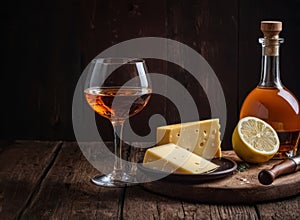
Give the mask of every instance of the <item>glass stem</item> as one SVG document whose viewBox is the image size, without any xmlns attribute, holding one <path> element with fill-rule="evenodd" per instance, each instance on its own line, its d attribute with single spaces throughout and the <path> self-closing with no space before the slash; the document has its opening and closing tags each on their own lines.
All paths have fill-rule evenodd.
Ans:
<svg viewBox="0 0 300 220">
<path fill-rule="evenodd" d="M 123 173 L 122 171 L 123 169 L 122 160 L 122 136 L 124 121 L 112 121 L 112 124 L 114 132 L 114 146 L 115 160 L 114 165 L 113 178 L 116 180 L 120 180 L 121 182 Z"/>
</svg>

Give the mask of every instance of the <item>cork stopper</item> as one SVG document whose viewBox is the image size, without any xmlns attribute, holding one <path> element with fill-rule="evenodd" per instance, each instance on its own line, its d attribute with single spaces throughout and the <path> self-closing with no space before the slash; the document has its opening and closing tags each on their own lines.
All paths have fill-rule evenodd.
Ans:
<svg viewBox="0 0 300 220">
<path fill-rule="evenodd" d="M 261 30 L 263 33 L 265 38 L 278 38 L 279 36 L 279 34 L 282 30 L 282 22 L 278 21 L 261 21 Z"/>
<path fill-rule="evenodd" d="M 264 36 L 264 38 L 260 38 L 260 42 L 261 42 L 264 48 L 263 53 L 263 55 L 270 56 L 279 56 L 279 44 L 283 42 L 283 38 L 279 38 L 279 34 L 282 30 L 282 22 L 278 21 L 261 21 L 261 31 L 263 32 Z"/>
</svg>

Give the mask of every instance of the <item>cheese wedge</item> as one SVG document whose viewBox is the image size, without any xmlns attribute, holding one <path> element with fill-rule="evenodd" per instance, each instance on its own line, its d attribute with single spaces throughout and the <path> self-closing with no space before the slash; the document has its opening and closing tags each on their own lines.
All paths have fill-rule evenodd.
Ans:
<svg viewBox="0 0 300 220">
<path fill-rule="evenodd" d="M 170 173 L 177 172 L 175 173 L 190 174 L 199 174 L 210 171 L 214 170 L 219 167 L 219 166 L 191 152 L 185 149 L 174 144 L 170 143 L 165 145 L 155 147 L 147 149 L 143 162 L 143 166 L 151 169 L 158 170 Z"/>
<path fill-rule="evenodd" d="M 180 124 L 176 124 L 159 127 L 157 129 L 157 145 L 161 145 L 171 143 L 175 144 L 188 150 L 194 153 L 207 159 L 211 159 L 215 157 L 221 157 L 221 149 L 220 132 L 220 128 L 219 119 L 212 119 L 206 120 L 193 122 L 189 122 Z"/>
</svg>

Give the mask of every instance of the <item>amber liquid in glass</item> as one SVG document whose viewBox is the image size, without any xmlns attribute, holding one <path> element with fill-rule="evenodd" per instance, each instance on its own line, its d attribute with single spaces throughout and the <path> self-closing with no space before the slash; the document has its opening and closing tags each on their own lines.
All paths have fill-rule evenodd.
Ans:
<svg viewBox="0 0 300 220">
<path fill-rule="evenodd" d="M 259 38 L 262 48 L 261 78 L 259 83 L 256 88 L 251 91 L 244 101 L 240 113 L 240 118 L 251 116 L 257 117 L 269 123 L 277 132 L 280 142 L 279 150 L 273 158 L 276 159 L 286 158 L 295 156 L 298 150 L 298 146 L 300 129 L 300 120 L 299 103 L 296 97 L 280 81 L 279 52 L 280 44 L 284 42 L 284 39 L 279 37 L 279 34 L 282 29 L 282 23 L 277 21 L 261 21 L 261 30 L 264 34 L 264 38 Z"/>
<path fill-rule="evenodd" d="M 142 110 L 146 105 L 150 99 L 151 89 L 141 88 L 103 88 L 93 87 L 85 90 L 85 97 L 88 103 L 93 109 L 96 112 L 102 116 L 107 118 L 111 120 L 112 118 L 120 120 L 123 120 L 132 116 L 136 114 Z"/>
<path fill-rule="evenodd" d="M 248 116 L 254 116 L 262 119 L 269 123 L 277 132 L 280 140 L 280 146 L 279 150 L 277 154 L 274 158 L 284 158 L 295 155 L 298 147 L 300 129 L 299 122 L 300 121 L 299 106 L 298 102 L 294 95 L 286 88 L 279 88 L 257 87 L 248 95 L 244 102 L 240 112 L 240 118 Z"/>
</svg>

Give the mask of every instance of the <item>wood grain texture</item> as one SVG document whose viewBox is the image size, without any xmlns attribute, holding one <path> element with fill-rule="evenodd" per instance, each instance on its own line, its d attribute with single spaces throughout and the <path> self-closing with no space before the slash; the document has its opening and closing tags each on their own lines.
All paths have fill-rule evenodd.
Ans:
<svg viewBox="0 0 300 220">
<path fill-rule="evenodd" d="M 65 139 L 74 139 L 71 120 L 71 108 L 73 91 L 80 73 L 80 59 L 77 27 L 78 9 L 78 1 L 46 1 L 42 4 L 36 1 L 24 2 L 20 2 L 20 4 L 10 3 L 5 4 L 3 18 L 1 21 L 5 31 L 3 45 L 5 55 L 1 77 L 1 93 L 4 101 L 10 108 L 1 108 L 1 137 L 7 139 L 50 139 L 54 140 Z"/>
<path fill-rule="evenodd" d="M 166 197 L 150 192 L 156 191 L 151 188 L 148 192 L 144 187 L 135 186 L 137 187 L 128 187 L 126 190 L 123 209 L 123 219 L 187 219 L 185 220 L 195 219 L 258 219 L 258 217 L 254 206 L 242 205 L 237 205 L 233 206 L 227 205 L 213 205 L 197 203 L 187 202 L 180 199 L 172 199 L 170 196 Z M 162 184 L 158 184 L 158 192 L 173 192 L 172 198 L 176 196 L 181 189 L 184 195 L 198 196 L 191 190 L 186 188 L 184 189 L 177 188 L 177 183 L 171 183 L 168 185 Z M 151 143 L 133 143 L 131 144 L 136 147 L 131 147 L 130 158 L 131 161 L 139 161 L 143 158 L 145 151 L 145 146 L 151 146 Z M 212 193 L 209 197 L 217 197 L 219 196 Z M 147 210 L 147 212 L 141 212 L 138 210 Z M 201 198 L 197 199 L 201 201 Z"/>
<path fill-rule="evenodd" d="M 123 219 L 184 219 L 184 212 L 180 201 L 171 200 L 160 196 L 154 195 L 141 189 L 142 188 L 138 187 L 131 187 L 126 189 L 125 198 L 123 209 Z M 148 211 L 142 212 L 138 210 L 146 210 Z"/>
<path fill-rule="evenodd" d="M 111 1 L 99 1 L 89 0 L 87 1 L 80 1 L 80 35 L 82 70 L 95 57 L 108 48 L 121 42 L 135 38 L 146 37 L 166 37 L 166 2 L 157 0 L 151 1 L 141 1 L 137 0 L 119 1 L 115 0 Z M 144 110 L 130 119 L 130 124 L 134 132 L 141 136 L 149 135 L 150 131 L 148 123 L 150 117 L 154 114 L 166 114 L 166 102 L 165 98 L 161 96 L 153 95 Z M 105 141 L 112 140 L 113 136 L 111 125 L 108 120 L 96 115 L 99 132 Z M 166 74 L 166 63 L 162 61 L 153 59 L 146 59 L 149 72 L 156 73 Z M 153 90 L 158 89 L 163 90 L 166 86 L 165 82 L 160 82 L 152 86 Z M 142 141 L 153 141 L 154 136 L 152 135 Z M 124 138 L 129 135 L 124 130 Z M 117 51 L 115 56 L 120 56 Z M 134 141 L 129 139 L 126 141 Z"/>
<path fill-rule="evenodd" d="M 231 149 L 231 132 L 238 119 L 239 109 L 245 97 L 256 85 L 260 76 L 260 63 L 261 49 L 257 41 L 261 34 L 259 28 L 259 20 L 283 20 L 283 30 L 281 36 L 286 39 L 281 48 L 281 77 L 284 84 L 300 98 L 298 66 L 298 51 L 300 50 L 298 42 L 300 18 L 295 0 L 287 2 L 266 0 L 258 1 L 243 0 L 217 1 L 199 0 L 185 1 L 181 0 L 145 1 L 136 0 L 118 1 L 74 0 L 54 1 L 48 0 L 42 3 L 33 0 L 28 2 L 4 2 L 1 8 L 2 43 L 1 48 L 3 52 L 1 82 L 1 100 L 8 107 L 0 109 L 0 139 L 23 139 L 74 140 L 71 117 L 71 101 L 76 83 L 81 73 L 91 59 L 107 48 L 120 42 L 139 37 L 166 37 L 184 43 L 197 51 L 207 60 L 218 76 L 226 97 L 228 122 L 222 148 Z M 211 116 L 207 98 L 203 90 L 187 72 L 176 66 L 151 60 L 149 64 L 151 71 L 166 74 L 179 80 L 193 95 L 200 110 L 200 116 L 206 118 Z M 160 97 L 152 98 L 146 110 L 131 121 L 136 132 L 142 135 L 149 134 L 148 120 L 153 113 L 163 114 L 169 123 L 178 122 L 179 118 L 171 103 Z M 106 140 L 112 140 L 112 130 L 108 121 L 99 117 L 100 129 Z M 174 50 L 175 55 L 182 56 L 181 52 Z M 167 82 L 160 85 L 167 89 Z"/>
<path fill-rule="evenodd" d="M 185 219 L 239 219 L 248 219 L 255 220 L 259 219 L 256 213 L 254 206 L 238 205 L 234 206 L 224 205 L 207 205 L 199 204 L 187 203 L 183 203 L 183 207 L 185 211 Z"/>
<path fill-rule="evenodd" d="M 0 140 L 0 153 L 4 151 L 5 147 L 6 147 L 13 143 L 15 141 L 9 140 Z"/>
<path fill-rule="evenodd" d="M 238 74 L 237 69 L 238 63 L 237 44 L 238 28 L 237 24 L 238 20 L 238 1 L 232 0 L 218 3 L 207 0 L 201 1 L 168 1 L 168 37 L 185 44 L 201 54 L 214 71 L 222 87 L 227 103 L 227 123 L 222 146 L 223 150 L 231 147 L 231 134 L 236 123 L 237 111 L 237 88 Z M 206 84 L 200 85 L 196 82 L 200 79 L 195 79 L 188 73 L 180 68 L 169 65 L 169 75 L 183 84 L 192 95 L 197 105 L 200 119 L 211 118 L 211 109 L 208 101 L 213 102 L 218 102 L 218 97 L 214 100 L 208 100 L 207 96 L 204 91 L 204 87 L 208 91 L 217 87 L 213 84 Z M 172 107 L 167 107 L 168 117 L 174 123 L 180 119 Z M 178 51 L 175 47 L 174 52 L 179 58 L 186 55 L 182 51 Z M 198 120 L 192 118 L 189 120 Z M 225 123 L 221 125 L 225 127 Z"/>
<path fill-rule="evenodd" d="M 33 141 L 17 141 L 6 148 L 0 155 L 0 219 L 15 219 L 21 214 L 37 188 L 48 170 L 48 166 L 55 157 L 62 143 Z"/>
<path fill-rule="evenodd" d="M 298 210 L 300 203 L 299 195 L 281 200 L 247 205 L 238 204 L 232 205 L 227 203 L 215 205 L 196 202 L 189 202 L 158 195 L 150 192 L 139 186 L 128 187 L 124 189 L 99 187 L 90 183 L 89 179 L 98 172 L 86 160 L 76 143 L 68 142 L 61 143 L 57 142 L 23 141 L 16 141 L 3 151 L 0 155 L 0 219 L 127 219 L 210 219 L 296 219 L 300 218 Z M 289 182 L 296 178 L 292 174 L 275 180 L 279 183 Z M 141 151 L 132 150 L 136 158 L 131 156 L 133 161 L 137 158 Z M 238 190 L 234 189 L 230 196 L 236 196 Z M 241 186 L 250 184 L 242 180 Z M 209 196 L 220 197 L 215 193 Z M 185 194 L 192 193 L 186 189 Z M 276 192 L 283 194 L 284 190 Z M 252 198 L 258 194 L 251 194 Z M 240 173 L 246 175 L 246 171 Z"/>
<path fill-rule="evenodd" d="M 265 220 L 274 219 L 299 219 L 300 217 L 299 209 L 300 203 L 300 199 L 298 194 L 298 197 L 293 197 L 288 200 L 283 200 L 271 203 L 258 204 L 257 207 L 258 214 L 261 220 L 262 219 L 267 219 Z"/>
<path fill-rule="evenodd" d="M 184 202 L 180 200 L 175 200 L 147 192 L 138 187 L 132 187 L 126 189 L 124 205 L 123 210 L 123 219 L 186 219 L 184 220 L 198 219 L 258 219 L 254 206 L 240 205 L 231 206 L 229 205 L 213 205 L 194 203 Z M 139 210 L 147 210 L 146 212 L 142 212 Z M 190 193 L 187 189 L 186 193 Z"/>
<path fill-rule="evenodd" d="M 196 184 L 180 182 L 174 182 L 160 180 L 155 182 L 144 183 L 143 186 L 150 191 L 174 198 L 190 201 L 214 204 L 251 204 L 266 201 L 272 201 L 277 199 L 281 199 L 296 195 L 300 193 L 300 172 L 296 172 L 291 174 L 279 177 L 270 185 L 266 186 L 259 183 L 258 178 L 258 173 L 264 169 L 270 169 L 273 165 L 279 162 L 276 160 L 271 160 L 265 163 L 257 165 L 253 164 L 243 172 L 235 172 L 227 177 L 218 180 Z M 223 157 L 232 159 L 236 161 L 241 165 L 244 164 L 235 154 L 233 151 L 223 151 Z"/>
<path fill-rule="evenodd" d="M 33 85 L 37 87 L 38 100 L 38 112 L 42 117 L 33 119 L 39 120 L 40 126 L 39 131 L 39 139 L 50 139 L 55 140 L 59 139 L 68 140 L 74 140 L 74 136 L 72 128 L 72 119 L 71 108 L 74 88 L 81 73 L 80 66 L 79 28 L 78 27 L 79 0 L 71 1 L 72 0 L 62 1 L 54 0 L 56 1 L 47 1 L 43 6 L 40 12 L 42 23 L 40 27 L 40 33 L 34 37 L 39 43 L 39 51 L 33 51 L 39 55 L 39 68 L 35 69 L 36 78 L 32 79 L 36 82 Z"/>
<path fill-rule="evenodd" d="M 30 204 L 24 212 L 21 219 L 119 219 L 121 214 L 121 204 L 123 197 L 123 188 L 106 188 L 93 185 L 90 181 L 91 177 L 98 173 L 88 162 L 82 154 L 77 144 L 73 143 L 64 143 L 64 144 L 58 157 L 50 171 L 43 181 L 39 190 Z"/>
</svg>

